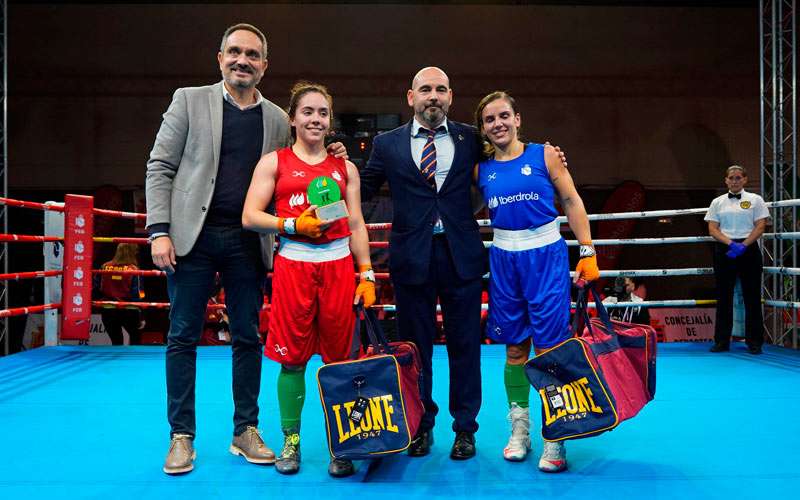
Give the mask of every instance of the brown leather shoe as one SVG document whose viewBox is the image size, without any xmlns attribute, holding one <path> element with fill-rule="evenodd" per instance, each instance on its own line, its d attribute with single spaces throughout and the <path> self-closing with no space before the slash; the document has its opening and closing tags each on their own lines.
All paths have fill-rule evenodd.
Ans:
<svg viewBox="0 0 800 500">
<path fill-rule="evenodd" d="M 196 453 L 193 447 L 193 436 L 186 434 L 176 434 L 172 436 L 170 447 L 163 468 L 164 472 L 171 475 L 187 473 L 193 470 L 193 461 L 196 457 Z"/>
<path fill-rule="evenodd" d="M 274 452 L 266 446 L 256 427 L 252 426 L 248 426 L 244 432 L 238 436 L 234 436 L 232 443 L 229 450 L 232 454 L 243 456 L 248 462 L 258 464 L 274 464 L 276 459 Z"/>
</svg>

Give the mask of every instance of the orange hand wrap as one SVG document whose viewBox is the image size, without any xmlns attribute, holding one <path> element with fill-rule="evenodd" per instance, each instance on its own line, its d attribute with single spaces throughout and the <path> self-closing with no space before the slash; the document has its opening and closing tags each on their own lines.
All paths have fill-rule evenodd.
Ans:
<svg viewBox="0 0 800 500">
<path fill-rule="evenodd" d="M 321 226 L 323 222 L 321 219 L 317 218 L 312 209 L 309 206 L 301 215 L 296 218 L 295 225 L 295 233 L 313 238 L 319 238 L 322 234 Z"/>
<path fill-rule="evenodd" d="M 581 258 L 578 263 L 575 270 L 576 275 L 575 280 L 582 279 L 589 281 L 594 281 L 600 278 L 600 273 L 597 262 L 596 255 L 591 255 L 593 256 Z"/>
<path fill-rule="evenodd" d="M 354 304 L 358 304 L 363 299 L 363 305 L 366 309 L 376 303 L 376 292 L 374 278 L 374 273 L 368 273 L 372 276 L 372 280 L 365 276 L 365 272 L 373 270 L 370 264 L 363 265 L 359 265 L 359 272 L 361 273 L 360 280 L 355 293 Z"/>
</svg>

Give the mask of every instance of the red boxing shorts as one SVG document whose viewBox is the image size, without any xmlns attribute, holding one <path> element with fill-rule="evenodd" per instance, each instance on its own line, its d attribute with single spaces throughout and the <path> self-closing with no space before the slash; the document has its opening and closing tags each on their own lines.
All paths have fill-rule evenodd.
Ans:
<svg viewBox="0 0 800 500">
<path fill-rule="evenodd" d="M 305 365 L 313 354 L 320 353 L 324 363 L 346 360 L 350 355 L 355 319 L 353 303 L 356 288 L 352 255 L 324 262 L 310 262 L 286 258 L 279 253 L 274 257 L 273 294 L 268 335 L 265 347 L 265 356 L 284 365 Z"/>
</svg>

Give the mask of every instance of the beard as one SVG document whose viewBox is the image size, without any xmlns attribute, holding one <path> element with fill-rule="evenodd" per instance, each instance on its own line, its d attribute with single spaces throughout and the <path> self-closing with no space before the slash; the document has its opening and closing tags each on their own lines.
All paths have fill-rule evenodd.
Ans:
<svg viewBox="0 0 800 500">
<path fill-rule="evenodd" d="M 255 87 L 258 83 L 260 79 L 257 76 L 253 68 L 238 68 L 234 66 L 233 67 L 229 67 L 224 79 L 230 86 L 245 89 Z M 240 69 L 248 76 L 239 76 L 235 74 L 236 69 Z"/>
<path fill-rule="evenodd" d="M 436 105 L 434 106 L 429 106 L 423 109 L 422 116 L 425 122 L 430 125 L 437 125 L 443 121 L 446 116 L 446 109 L 440 105 Z"/>
</svg>

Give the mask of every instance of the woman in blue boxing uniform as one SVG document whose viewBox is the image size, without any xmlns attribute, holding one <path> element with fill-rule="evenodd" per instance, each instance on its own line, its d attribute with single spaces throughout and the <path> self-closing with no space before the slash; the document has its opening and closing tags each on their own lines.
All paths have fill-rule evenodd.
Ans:
<svg viewBox="0 0 800 500">
<path fill-rule="evenodd" d="M 503 454 L 508 461 L 523 461 L 530 447 L 529 386 L 522 367 L 529 357 L 532 345 L 537 352 L 553 347 L 571 336 L 569 321 L 570 309 L 570 283 L 567 245 L 560 235 L 554 198 L 558 196 L 572 230 L 581 244 L 576 279 L 596 280 L 599 276 L 586 210 L 570 176 L 553 146 L 522 142 L 518 135 L 521 119 L 512 97 L 504 92 L 494 92 L 481 99 L 475 114 L 476 125 L 485 142 L 485 159 L 475 168 L 475 178 L 489 208 L 494 235 L 490 256 L 491 273 L 488 336 L 494 340 L 506 344 L 505 386 L 510 408 L 511 436 Z M 563 442 L 545 442 L 538 468 L 545 472 L 559 472 L 567 469 L 566 454 Z"/>
</svg>

